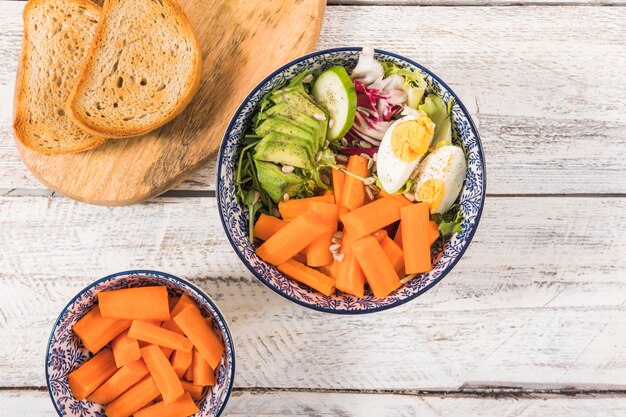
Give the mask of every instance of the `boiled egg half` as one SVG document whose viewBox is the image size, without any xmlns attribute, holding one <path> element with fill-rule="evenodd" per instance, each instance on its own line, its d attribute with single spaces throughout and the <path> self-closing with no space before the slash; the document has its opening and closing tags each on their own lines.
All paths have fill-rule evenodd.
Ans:
<svg viewBox="0 0 626 417">
<path fill-rule="evenodd" d="M 385 133 L 380 145 L 377 157 L 377 173 L 383 189 L 390 194 L 395 193 L 403 187 L 422 158 L 426 154 L 433 138 L 435 125 L 425 112 L 419 111 L 418 115 L 406 116 L 395 121 Z"/>
<path fill-rule="evenodd" d="M 427 203 L 430 207 L 430 213 L 445 213 L 453 204 L 460 192 L 466 175 L 467 167 L 466 159 L 462 149 L 457 146 L 443 146 L 428 155 L 419 165 L 414 190 L 417 201 Z"/>
</svg>

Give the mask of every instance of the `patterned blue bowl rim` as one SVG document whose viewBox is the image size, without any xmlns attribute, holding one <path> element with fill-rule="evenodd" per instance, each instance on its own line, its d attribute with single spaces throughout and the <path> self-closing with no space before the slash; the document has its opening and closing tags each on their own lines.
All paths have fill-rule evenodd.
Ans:
<svg viewBox="0 0 626 417">
<path fill-rule="evenodd" d="M 385 310 L 402 305 L 414 299 L 429 290 L 445 277 L 454 267 L 462 257 L 472 240 L 482 216 L 486 194 L 487 178 L 486 166 L 482 144 L 478 131 L 469 112 L 457 95 L 450 87 L 431 71 L 419 63 L 400 55 L 375 48 L 376 53 L 389 56 L 406 62 L 422 70 L 442 85 L 448 91 L 455 101 L 466 115 L 472 130 L 476 136 L 480 159 L 483 168 L 481 202 L 476 218 L 475 224 L 467 238 L 467 242 L 445 271 L 428 285 L 410 296 L 391 304 L 364 310 L 337 310 L 309 304 L 295 297 L 280 291 L 268 283 L 265 278 L 254 269 L 237 248 L 233 239 L 227 231 L 227 225 L 221 209 L 221 191 L 219 185 L 216 190 L 220 219 L 229 241 L 240 259 L 253 275 L 274 292 L 302 306 L 318 311 L 336 314 L 347 315 L 367 314 Z M 351 52 L 360 52 L 362 47 L 337 47 L 313 52 L 295 59 L 273 71 L 254 87 L 242 102 L 234 114 L 225 132 L 219 150 L 217 163 L 216 184 L 220 184 L 225 144 L 235 123 L 245 106 L 262 87 L 274 77 L 292 66 L 309 59 L 330 53 Z"/>
<path fill-rule="evenodd" d="M 218 417 L 222 414 L 228 402 L 233 387 L 235 372 L 235 349 L 233 339 L 228 325 L 223 315 L 213 300 L 202 290 L 188 281 L 170 274 L 158 271 L 150 270 L 129 270 L 116 273 L 97 280 L 81 290 L 78 294 L 73 297 L 62 310 L 55 322 L 52 328 L 48 341 L 45 359 L 45 373 L 48 392 L 51 400 L 58 415 L 63 416 L 52 394 L 52 390 L 50 384 L 50 378 L 48 370 L 48 364 L 50 357 L 50 347 L 55 333 L 64 313 L 84 294 L 92 288 L 104 282 L 123 276 L 134 274 L 146 274 L 158 276 L 165 278 L 189 287 L 200 294 L 208 304 L 212 307 L 223 324 L 225 329 L 227 338 L 230 342 L 230 346 L 232 355 L 229 359 L 231 366 L 231 375 L 230 382 L 225 399 L 220 409 L 216 415 Z"/>
</svg>

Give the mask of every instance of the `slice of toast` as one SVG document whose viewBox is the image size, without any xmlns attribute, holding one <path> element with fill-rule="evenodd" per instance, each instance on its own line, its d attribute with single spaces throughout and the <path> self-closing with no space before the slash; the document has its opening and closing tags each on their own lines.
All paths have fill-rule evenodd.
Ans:
<svg viewBox="0 0 626 417">
<path fill-rule="evenodd" d="M 33 150 L 47 154 L 73 153 L 93 148 L 103 143 L 106 139 L 101 136 L 95 136 L 80 129 L 65 113 L 66 102 L 90 45 L 100 17 L 100 8 L 87 0 L 30 0 L 26 5 L 23 12 L 24 26 L 24 37 L 16 82 L 14 108 L 14 131 L 17 138 L 23 145 Z"/>
<path fill-rule="evenodd" d="M 180 6 L 173 0 L 105 0 L 101 19 L 91 48 L 72 91 L 66 109 L 71 118 L 82 128 L 94 134 L 116 138 L 130 137 L 148 133 L 176 117 L 188 104 L 199 88 L 202 62 L 201 51 L 195 34 Z"/>
</svg>

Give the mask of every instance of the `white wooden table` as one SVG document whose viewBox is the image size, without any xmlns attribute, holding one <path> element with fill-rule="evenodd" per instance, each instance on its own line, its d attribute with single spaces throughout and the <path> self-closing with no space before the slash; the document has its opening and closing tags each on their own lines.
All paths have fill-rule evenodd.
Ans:
<svg viewBox="0 0 626 417">
<path fill-rule="evenodd" d="M 124 208 L 102 208 L 77 203 L 45 190 L 22 165 L 15 149 L 11 126 L 12 91 L 22 32 L 22 1 L 0 0 L 0 417 L 55 416 L 45 387 L 44 354 L 51 325 L 66 302 L 85 285 L 109 273 L 135 268 L 160 269 L 193 281 L 213 296 L 231 325 L 237 349 L 236 382 L 226 416 L 507 416 L 626 416 L 626 2 L 619 0 L 534 0 L 524 4 L 509 0 L 334 1 L 328 6 L 318 48 L 367 44 L 414 58 L 438 74 L 458 93 L 479 125 L 488 165 L 488 198 L 480 227 L 468 252 L 450 275 L 427 294 L 400 308 L 366 316 L 337 316 L 314 312 L 286 301 L 257 282 L 233 254 L 219 223 L 214 194 L 214 164 L 210 164 L 174 190 L 147 203 Z"/>
</svg>

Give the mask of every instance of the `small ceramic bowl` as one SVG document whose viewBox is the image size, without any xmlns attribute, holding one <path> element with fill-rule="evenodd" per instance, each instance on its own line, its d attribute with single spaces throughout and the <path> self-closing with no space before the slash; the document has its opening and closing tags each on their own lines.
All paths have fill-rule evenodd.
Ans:
<svg viewBox="0 0 626 417">
<path fill-rule="evenodd" d="M 301 305 L 325 312 L 351 314 L 375 312 L 403 304 L 415 298 L 431 288 L 448 274 L 460 259 L 470 243 L 478 225 L 484 204 L 486 185 L 485 161 L 478 133 L 469 113 L 455 93 L 440 79 L 430 71 L 416 62 L 393 53 L 376 50 L 375 57 L 380 61 L 391 61 L 405 68 L 418 69 L 424 73 L 427 84 L 426 93 L 436 93 L 447 102 L 452 99 L 453 142 L 462 147 L 467 157 L 468 169 L 463 188 L 457 202 L 464 215 L 463 231 L 446 239 L 439 239 L 432 250 L 433 270 L 415 278 L 402 288 L 383 299 L 376 298 L 368 291 L 363 299 L 340 292 L 332 296 L 325 296 L 285 276 L 274 267 L 261 260 L 254 252 L 255 248 L 248 240 L 248 211 L 239 205 L 235 196 L 234 174 L 243 137 L 248 130 L 262 97 L 282 82 L 290 79 L 305 69 L 311 70 L 317 74 L 333 65 L 342 65 L 350 72 L 356 65 L 361 48 L 337 48 L 316 52 L 294 60 L 273 72 L 252 90 L 235 113 L 225 133 L 218 156 L 217 183 L 218 208 L 225 231 L 234 249 L 247 268 L 264 284 L 279 294 Z"/>
<path fill-rule="evenodd" d="M 169 296 L 179 296 L 184 292 L 196 302 L 204 316 L 212 318 L 213 328 L 224 344 L 225 352 L 216 373 L 216 385 L 205 390 L 202 399 L 197 402 L 200 412 L 196 415 L 200 417 L 218 417 L 224 410 L 233 386 L 235 367 L 235 358 L 233 340 L 225 320 L 215 304 L 203 291 L 186 281 L 166 273 L 144 270 L 138 270 L 118 273 L 101 279 L 88 286 L 75 296 L 62 311 L 53 327 L 48 344 L 46 358 L 46 376 L 49 393 L 54 406 L 59 416 L 92 417 L 104 417 L 104 406 L 84 400 L 80 401 L 74 398 L 69 388 L 67 375 L 86 361 L 92 356 L 82 344 L 72 330 L 73 325 L 96 304 L 98 292 L 126 288 L 159 285 L 168 287 Z"/>
</svg>

